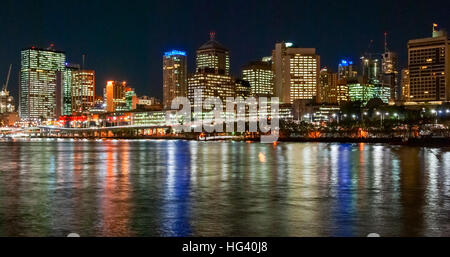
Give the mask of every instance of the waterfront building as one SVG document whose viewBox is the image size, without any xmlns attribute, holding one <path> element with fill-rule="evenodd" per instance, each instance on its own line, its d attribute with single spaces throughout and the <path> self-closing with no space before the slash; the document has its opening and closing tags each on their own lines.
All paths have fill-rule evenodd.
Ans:
<svg viewBox="0 0 450 257">
<path fill-rule="evenodd" d="M 131 110 L 137 110 L 138 98 L 134 90 L 135 89 L 129 89 L 129 90 L 125 92 L 126 110 L 132 111 Z"/>
<path fill-rule="evenodd" d="M 225 105 L 227 101 L 227 97 L 235 97 L 235 92 L 236 84 L 234 79 L 229 74 L 229 67 L 230 63 L 229 58 L 229 53 L 227 49 L 215 40 L 215 34 L 210 32 L 210 40 L 201 46 L 197 51 L 197 56 L 196 60 L 197 62 L 196 71 L 188 80 L 188 97 L 192 105 L 194 105 L 194 94 L 196 89 L 202 89 L 202 94 L 198 96 L 204 101 L 208 97 L 219 97 Z"/>
<path fill-rule="evenodd" d="M 338 78 L 339 80 L 346 79 L 353 79 L 357 78 L 357 71 L 352 60 L 346 59 L 342 59 L 340 63 L 338 65 Z"/>
<path fill-rule="evenodd" d="M 80 70 L 80 64 L 65 63 L 64 76 L 64 80 L 63 85 L 64 83 L 63 96 L 63 115 L 71 115 L 73 111 L 72 106 L 72 89 L 73 85 L 72 80 L 72 76 L 73 72 Z"/>
<path fill-rule="evenodd" d="M 194 107 L 194 94 L 196 89 L 201 89 L 202 94 L 198 96 L 204 101 L 206 97 L 218 97 L 222 100 L 225 105 L 227 101 L 227 97 L 235 97 L 235 89 L 236 85 L 234 80 L 230 76 L 217 74 L 205 73 L 202 72 L 193 74 L 188 80 L 188 98 Z"/>
<path fill-rule="evenodd" d="M 280 102 L 287 103 L 292 103 L 298 99 L 315 99 L 317 93 L 317 89 L 319 77 L 320 57 L 314 48 L 296 48 L 292 43 L 286 42 L 279 43 L 276 43 L 275 48 L 272 52 L 272 67 L 274 74 L 274 95 L 280 98 Z"/>
<path fill-rule="evenodd" d="M 419 102 L 423 102 L 450 101 L 450 42 L 446 31 L 437 29 L 437 26 L 433 26 L 433 30 L 432 37 L 410 40 L 408 43 L 408 59 L 409 81 L 409 97 L 410 101 Z"/>
<path fill-rule="evenodd" d="M 130 89 L 125 81 L 122 82 L 118 81 L 107 81 L 106 90 L 106 111 L 109 112 L 113 112 L 127 109 L 126 104 L 125 92 L 130 91 Z"/>
<path fill-rule="evenodd" d="M 20 89 L 19 112 L 22 119 L 27 121 L 49 119 L 55 119 L 61 115 L 63 107 L 63 74 L 65 67 L 65 53 L 61 51 L 57 51 L 52 48 L 42 49 L 31 47 L 21 51 Z"/>
<path fill-rule="evenodd" d="M 95 71 L 91 70 L 77 70 L 71 72 L 72 77 L 71 80 L 71 104 L 72 114 L 88 114 L 90 109 L 94 106 L 95 96 Z"/>
<path fill-rule="evenodd" d="M 155 97 L 144 96 L 140 96 L 142 97 L 139 97 L 138 104 L 143 105 L 157 105 L 161 104 L 160 100 Z"/>
<path fill-rule="evenodd" d="M 319 76 L 319 83 L 317 97 L 317 102 L 319 103 L 336 104 L 338 103 L 338 74 L 333 72 L 332 72 L 325 67 L 321 69 Z"/>
<path fill-rule="evenodd" d="M 196 72 L 201 73 L 209 73 L 223 75 L 229 76 L 230 72 L 230 65 L 229 50 L 217 41 L 215 39 L 215 32 L 210 32 L 210 40 L 204 44 L 197 50 L 196 55 Z"/>
<path fill-rule="evenodd" d="M 164 53 L 163 60 L 163 98 L 164 108 L 170 109 L 171 105 L 173 99 L 177 97 L 187 97 L 187 61 L 186 52 L 177 50 L 172 50 Z"/>
<path fill-rule="evenodd" d="M 242 74 L 243 79 L 250 83 L 250 96 L 273 96 L 273 81 L 274 77 L 272 69 L 270 63 L 266 61 L 255 61 L 250 63 L 243 67 Z"/>
</svg>

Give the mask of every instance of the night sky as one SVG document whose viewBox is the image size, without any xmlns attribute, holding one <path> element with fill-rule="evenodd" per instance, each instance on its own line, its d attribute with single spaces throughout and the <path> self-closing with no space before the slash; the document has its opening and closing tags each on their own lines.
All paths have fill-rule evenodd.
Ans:
<svg viewBox="0 0 450 257">
<path fill-rule="evenodd" d="M 407 40 L 430 36 L 433 22 L 438 23 L 440 27 L 450 29 L 450 1 L 284 1 L 246 0 L 236 1 L 229 0 L 217 1 L 213 0 L 119 1 L 81 0 L 73 1 L 26 1 L 2 0 L 0 7 L 0 81 L 4 84 L 9 63 L 14 64 L 9 87 L 17 101 L 20 58 L 20 49 L 32 46 L 47 48 L 53 42 L 56 48 L 66 52 L 68 62 L 81 63 L 82 53 L 86 53 L 86 68 L 96 70 L 96 92 L 100 94 L 107 80 L 126 80 L 130 86 L 136 88 L 138 95 L 148 95 L 162 98 L 162 55 L 166 50 L 177 49 L 188 51 L 188 70 L 192 73 L 195 63 L 195 50 L 209 39 L 209 31 L 215 31 L 217 40 L 230 49 L 232 74 L 239 77 L 242 66 L 249 61 L 270 55 L 275 43 L 282 40 L 295 42 L 299 47 L 315 47 L 321 56 L 321 65 L 336 70 L 339 59 L 346 57 L 356 60 L 368 47 L 369 41 L 373 39 L 376 52 L 383 51 L 385 30 L 389 35 L 389 48 L 399 53 L 402 66 L 406 63 Z"/>
</svg>

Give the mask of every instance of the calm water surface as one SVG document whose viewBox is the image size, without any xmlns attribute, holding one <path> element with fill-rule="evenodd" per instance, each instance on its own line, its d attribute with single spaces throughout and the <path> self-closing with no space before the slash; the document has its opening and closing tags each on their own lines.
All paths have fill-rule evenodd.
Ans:
<svg viewBox="0 0 450 257">
<path fill-rule="evenodd" d="M 371 144 L 281 143 L 277 145 L 237 142 L 145 141 L 110 141 L 25 140 L 0 142 L 0 236 L 64 236 L 73 231 L 83 236 L 364 236 L 372 232 L 387 236 L 450 236 L 450 148 L 425 148 Z"/>
</svg>

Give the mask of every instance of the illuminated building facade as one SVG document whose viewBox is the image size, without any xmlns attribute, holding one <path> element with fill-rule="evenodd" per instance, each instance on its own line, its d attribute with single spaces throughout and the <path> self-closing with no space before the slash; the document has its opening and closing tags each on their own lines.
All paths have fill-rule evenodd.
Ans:
<svg viewBox="0 0 450 257">
<path fill-rule="evenodd" d="M 438 30 L 433 26 L 433 36 L 429 38 L 410 40 L 408 43 L 408 58 L 409 80 L 409 95 L 410 101 L 418 102 L 441 101 L 450 101 L 450 57 L 449 48 L 450 43 L 446 31 Z"/>
<path fill-rule="evenodd" d="M 79 114 L 87 114 L 94 105 L 95 97 L 95 71 L 91 70 L 80 70 L 72 72 L 72 76 L 71 99 L 72 99 L 71 103 L 72 113 Z"/>
<path fill-rule="evenodd" d="M 353 63 L 353 61 L 346 59 L 342 59 L 338 66 L 338 78 L 339 80 L 344 79 L 353 79 L 357 77 L 357 72 L 355 67 Z"/>
<path fill-rule="evenodd" d="M 235 95 L 236 97 L 239 96 L 243 97 L 244 99 L 250 96 L 251 88 L 250 84 L 248 81 L 241 79 L 236 79 L 235 82 Z"/>
<path fill-rule="evenodd" d="M 173 99 L 177 97 L 187 97 L 187 69 L 186 52 L 175 50 L 169 51 L 171 52 L 166 52 L 163 57 L 163 98 L 164 108 L 170 109 L 171 105 Z"/>
<path fill-rule="evenodd" d="M 349 98 L 350 101 L 362 101 L 363 103 L 367 103 L 370 99 L 374 98 L 374 89 L 373 91 L 374 86 L 371 84 L 366 84 L 357 82 L 353 83 L 353 82 L 348 84 Z"/>
<path fill-rule="evenodd" d="M 317 89 L 319 76 L 320 56 L 316 54 L 315 48 L 295 48 L 292 43 L 281 42 L 276 44 L 275 48 L 272 52 L 272 67 L 274 74 L 274 90 L 275 96 L 279 97 L 281 103 L 292 103 L 298 99 L 315 99 L 317 94 Z"/>
<path fill-rule="evenodd" d="M 255 62 L 251 62 L 245 66 L 242 71 L 242 78 L 250 83 L 250 95 L 255 96 L 273 96 L 273 72 L 270 63 L 262 61 L 257 61 Z"/>
<path fill-rule="evenodd" d="M 339 105 L 345 102 L 348 102 L 349 100 L 349 89 L 346 78 L 342 80 L 338 80 L 337 85 L 337 102 Z"/>
<path fill-rule="evenodd" d="M 106 87 L 106 110 L 107 112 L 111 112 L 127 110 L 126 103 L 126 92 L 131 90 L 127 86 L 126 82 L 124 80 L 123 82 L 117 81 L 108 81 Z"/>
<path fill-rule="evenodd" d="M 376 98 L 381 99 L 384 103 L 388 103 L 390 96 L 390 87 L 381 85 L 377 85 L 362 83 L 357 81 L 348 83 L 348 95 L 350 101 L 360 101 L 366 104 L 370 100 Z"/>
<path fill-rule="evenodd" d="M 398 66 L 398 58 L 396 53 L 391 51 L 386 51 L 382 55 L 382 78 L 383 76 L 382 82 L 383 86 L 386 86 L 390 88 L 390 92 L 391 100 L 400 100 L 401 98 L 401 91 L 398 85 L 398 77 L 399 77 L 397 68 Z"/>
<path fill-rule="evenodd" d="M 7 90 L 1 90 L 0 93 L 0 114 L 6 113 L 10 113 L 15 111 L 15 107 L 13 95 L 12 97 Z"/>
<path fill-rule="evenodd" d="M 410 101 L 410 89 L 409 74 L 409 70 L 407 69 L 403 69 L 401 74 L 401 80 L 402 96 L 402 100 L 405 101 Z"/>
<path fill-rule="evenodd" d="M 129 90 L 125 92 L 126 110 L 136 110 L 138 102 L 138 98 L 134 90 L 132 89 Z"/>
<path fill-rule="evenodd" d="M 322 68 L 320 72 L 319 77 L 319 84 L 318 88 L 317 101 L 318 103 L 337 104 L 338 102 L 338 74 L 330 71 L 326 68 Z"/>
<path fill-rule="evenodd" d="M 375 84 L 381 84 L 382 76 L 382 70 L 381 66 L 382 64 L 380 60 L 376 55 L 371 54 L 367 54 L 362 57 L 361 58 L 362 70 L 362 74 L 364 82 L 364 83 Z"/>
<path fill-rule="evenodd" d="M 64 75 L 64 79 L 63 100 L 63 115 L 71 115 L 73 111 L 72 106 L 72 87 L 73 85 L 72 80 L 72 76 L 73 72 L 80 70 L 80 66 L 79 64 L 75 64 L 65 63 Z"/>
<path fill-rule="evenodd" d="M 236 84 L 234 79 L 229 74 L 229 67 L 230 63 L 228 50 L 214 39 L 215 34 L 210 32 L 211 39 L 200 47 L 197 51 L 196 64 L 197 62 L 196 71 L 188 80 L 188 97 L 194 107 L 194 94 L 197 89 L 202 90 L 202 94 L 198 96 L 204 101 L 206 97 L 219 97 L 225 105 L 227 101 L 226 97 L 235 97 L 235 92 Z"/>
<path fill-rule="evenodd" d="M 215 33 L 211 31 L 210 36 L 210 40 L 204 44 L 197 50 L 196 63 L 196 72 L 210 73 L 229 76 L 230 72 L 230 62 L 229 53 L 228 49 L 215 40 Z"/>
<path fill-rule="evenodd" d="M 19 110 L 21 119 L 29 121 L 44 119 L 53 119 L 60 116 L 63 108 L 63 74 L 65 67 L 65 53 L 51 48 L 45 49 L 39 49 L 32 47 L 21 51 L 20 89 L 20 106 Z"/>
<path fill-rule="evenodd" d="M 206 73 L 195 73 L 192 77 L 188 79 L 188 97 L 194 107 L 194 94 L 196 89 L 201 89 L 202 94 L 198 96 L 204 101 L 208 97 L 218 97 L 222 100 L 225 105 L 227 101 L 226 97 L 235 97 L 235 82 L 230 76 L 214 74 Z"/>
</svg>

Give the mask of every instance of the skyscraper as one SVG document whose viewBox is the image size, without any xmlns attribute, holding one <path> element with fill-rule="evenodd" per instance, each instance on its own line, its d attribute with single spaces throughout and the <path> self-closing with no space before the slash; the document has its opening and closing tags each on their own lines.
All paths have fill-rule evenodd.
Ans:
<svg viewBox="0 0 450 257">
<path fill-rule="evenodd" d="M 262 61 L 249 62 L 250 63 L 243 67 L 242 73 L 243 79 L 250 83 L 250 94 L 253 96 L 273 96 L 273 72 L 270 63 Z"/>
<path fill-rule="evenodd" d="M 196 63 L 196 72 L 201 72 L 217 74 L 222 75 L 229 75 L 230 69 L 230 64 L 229 53 L 228 49 L 221 44 L 215 40 L 215 32 L 210 32 L 210 40 L 204 44 L 197 50 Z"/>
<path fill-rule="evenodd" d="M 71 115 L 73 111 L 72 108 L 72 89 L 73 85 L 72 80 L 72 73 L 75 71 L 80 70 L 80 66 L 79 64 L 75 64 L 65 63 L 65 67 L 63 75 L 64 76 L 63 81 L 64 79 L 63 85 L 64 83 L 63 96 L 63 115 Z"/>
<path fill-rule="evenodd" d="M 394 52 L 390 51 L 386 51 L 386 52 L 382 54 L 382 84 L 385 86 L 390 88 L 390 96 L 391 100 L 400 100 L 401 96 L 401 91 L 399 90 L 398 83 L 398 71 L 397 69 L 398 65 L 398 61 L 397 54 Z"/>
<path fill-rule="evenodd" d="M 382 76 L 381 62 L 379 56 L 374 54 L 366 53 L 365 55 L 361 57 L 362 73 L 362 75 L 364 83 L 375 84 L 381 84 Z"/>
<path fill-rule="evenodd" d="M 427 38 L 410 40 L 408 43 L 408 53 L 409 85 L 410 93 L 409 97 L 411 101 L 419 102 L 440 101 L 450 101 L 450 42 L 446 32 L 443 30 L 437 30 L 436 26 L 433 26 L 433 30 L 432 37 Z"/>
<path fill-rule="evenodd" d="M 175 50 L 171 50 L 173 51 L 166 52 L 163 57 L 163 98 L 164 108 L 170 109 L 171 105 L 173 99 L 177 97 L 187 97 L 187 69 L 186 52 Z"/>
<path fill-rule="evenodd" d="M 322 68 L 319 75 L 319 82 L 317 98 L 317 102 L 320 103 L 333 104 L 337 104 L 338 102 L 338 74 L 330 71 L 326 68 Z"/>
<path fill-rule="evenodd" d="M 385 49 L 382 55 L 382 84 L 385 86 L 390 88 L 390 100 L 401 100 L 401 95 L 402 91 L 398 83 L 398 58 L 396 53 L 388 50 L 387 43 L 387 33 L 385 33 Z"/>
<path fill-rule="evenodd" d="M 126 92 L 130 90 L 125 81 L 122 82 L 118 81 L 107 81 L 106 90 L 106 108 L 107 112 L 113 112 L 118 111 L 127 110 L 126 101 Z"/>
<path fill-rule="evenodd" d="M 71 104 L 72 113 L 83 114 L 88 113 L 90 109 L 94 106 L 95 92 L 95 71 L 91 70 L 79 70 L 72 72 L 72 76 L 71 99 L 72 99 Z"/>
<path fill-rule="evenodd" d="M 346 59 L 342 59 L 338 66 L 338 78 L 339 80 L 344 79 L 355 79 L 357 76 L 357 72 L 355 67 L 353 63 L 353 61 Z"/>
<path fill-rule="evenodd" d="M 215 34 L 210 32 L 210 40 L 204 44 L 197 50 L 196 65 L 196 73 L 191 76 L 188 80 L 188 97 L 192 104 L 194 104 L 195 90 L 198 89 L 202 90 L 202 94 L 199 97 L 203 100 L 208 97 L 219 97 L 226 105 L 227 97 L 235 97 L 235 91 L 236 85 L 234 79 L 229 74 L 229 67 L 230 63 L 229 58 L 229 53 L 227 49 L 215 40 Z"/>
<path fill-rule="evenodd" d="M 65 52 L 57 51 L 52 48 L 44 49 L 32 48 L 21 50 L 20 90 L 20 117 L 25 120 L 51 119 L 56 118 L 61 114 L 63 102 L 63 72 L 65 68 Z"/>
<path fill-rule="evenodd" d="M 402 99 L 404 101 L 410 101 L 410 89 L 409 74 L 409 70 L 407 69 L 402 69 L 401 77 Z"/>
<path fill-rule="evenodd" d="M 298 99 L 312 99 L 316 98 L 320 63 L 320 56 L 316 54 L 315 48 L 295 48 L 292 43 L 281 42 L 276 44 L 275 48 L 272 52 L 272 68 L 274 72 L 274 82 L 275 96 L 279 97 L 281 103 L 292 103 Z"/>
</svg>

